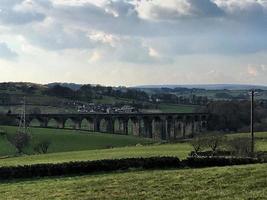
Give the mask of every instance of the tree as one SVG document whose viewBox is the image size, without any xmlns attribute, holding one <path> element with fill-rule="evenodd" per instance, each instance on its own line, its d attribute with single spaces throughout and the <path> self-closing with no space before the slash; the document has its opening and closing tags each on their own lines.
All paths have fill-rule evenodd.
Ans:
<svg viewBox="0 0 267 200">
<path fill-rule="evenodd" d="M 235 138 L 228 141 L 228 148 L 235 154 L 233 155 L 242 156 L 249 156 L 251 153 L 251 139 L 247 137 L 243 138 Z"/>
<path fill-rule="evenodd" d="M 194 149 L 194 151 L 196 155 L 207 146 L 207 142 L 206 137 L 202 136 L 200 136 L 193 138 L 190 142 L 190 143 Z"/>
<path fill-rule="evenodd" d="M 226 140 L 226 137 L 221 135 L 220 133 L 215 133 L 211 135 L 208 135 L 206 138 L 207 145 L 210 149 L 211 148 L 213 155 L 215 155 L 216 151 L 223 145 Z"/>
<path fill-rule="evenodd" d="M 26 133 L 22 132 L 17 132 L 14 137 L 9 138 L 10 143 L 16 148 L 18 153 L 20 154 L 23 153 L 23 149 L 29 144 L 30 140 L 30 135 Z"/>
</svg>

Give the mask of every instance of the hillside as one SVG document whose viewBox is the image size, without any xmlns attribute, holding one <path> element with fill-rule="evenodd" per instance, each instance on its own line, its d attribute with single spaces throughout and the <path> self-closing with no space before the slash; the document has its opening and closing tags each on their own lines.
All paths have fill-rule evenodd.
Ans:
<svg viewBox="0 0 267 200">
<path fill-rule="evenodd" d="M 133 88 L 168 88 L 172 89 L 177 88 L 182 88 L 193 89 L 195 88 L 209 90 L 249 90 L 254 89 L 267 90 L 267 86 L 263 85 L 257 85 L 239 84 L 185 84 L 181 85 L 146 85 L 136 86 Z"/>
<path fill-rule="evenodd" d="M 25 149 L 25 151 L 28 155 L 37 153 L 33 149 L 35 145 L 39 142 L 44 141 L 49 141 L 51 144 L 48 149 L 48 153 L 66 152 L 75 151 L 89 150 L 104 149 L 108 149 L 116 147 L 133 146 L 138 144 L 142 145 L 154 143 L 149 139 L 139 138 L 131 136 L 119 135 L 115 135 L 100 133 L 94 133 L 86 131 L 69 130 L 53 129 L 31 128 L 30 130 L 31 138 L 30 147 Z M 16 149 L 9 143 L 6 135 L 0 135 L 0 157 L 5 156 L 12 155 L 16 153 Z M 9 137 L 17 132 L 17 127 L 0 126 L 1 130 L 3 130 L 7 133 Z"/>
<path fill-rule="evenodd" d="M 66 113 L 89 112 L 104 112 L 108 109 L 114 110 L 119 109 L 125 105 L 131 106 L 135 110 L 141 110 L 148 113 L 151 109 L 157 112 L 166 112 L 166 110 L 174 112 L 193 112 L 198 109 L 196 105 L 187 105 L 185 110 L 185 106 L 178 102 L 173 103 L 171 102 L 160 102 L 160 105 L 156 100 L 157 97 L 150 97 L 149 94 L 143 91 L 124 87 L 109 87 L 97 85 L 85 85 L 62 83 L 53 83 L 45 85 L 30 83 L 10 83 L 0 83 L 0 113 L 20 113 L 24 98 L 26 99 L 27 109 L 27 113 Z M 168 108 L 173 107 L 173 111 Z"/>
</svg>

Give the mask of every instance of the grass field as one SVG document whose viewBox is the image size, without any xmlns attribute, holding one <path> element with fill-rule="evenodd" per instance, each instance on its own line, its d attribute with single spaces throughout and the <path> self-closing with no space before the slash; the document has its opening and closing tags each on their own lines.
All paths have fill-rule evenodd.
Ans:
<svg viewBox="0 0 267 200">
<path fill-rule="evenodd" d="M 260 165 L 254 165 L 227 167 L 196 169 L 172 170 L 138 171 L 119 173 L 89 175 L 85 176 L 65 177 L 12 181 L 0 183 L 0 193 L 2 199 L 53 199 L 102 199 L 100 200 L 111 199 L 121 200 L 128 199 L 168 199 L 166 200 L 180 199 L 266 199 L 267 193 L 267 165 L 262 164 Z"/>
<path fill-rule="evenodd" d="M 162 112 L 173 113 L 191 113 L 196 112 L 196 109 L 200 108 L 200 106 L 188 105 L 183 105 L 167 104 L 159 104 L 159 108 Z"/>
<path fill-rule="evenodd" d="M 178 199 L 266 199 L 267 193 L 267 164 L 257 164 L 255 165 L 207 168 L 199 169 L 163 170 L 141 171 L 135 170 L 135 171 L 104 173 L 81 176 L 70 176 L 49 178 L 18 180 L 0 182 L 0 199 L 10 200 L 11 199 L 54 199 L 78 199 L 114 199 L 118 200 L 123 199 L 168 199 L 166 200 Z M 53 129 L 34 129 L 33 139 L 36 140 L 45 137 L 53 138 L 57 145 L 50 150 L 51 152 L 71 150 L 67 152 L 53 153 L 0 159 L 0 166 L 10 166 L 43 163 L 54 163 L 74 161 L 137 157 L 166 156 L 177 156 L 181 159 L 184 159 L 192 149 L 189 143 L 163 144 L 157 144 L 130 146 L 138 143 L 148 144 L 152 142 L 151 140 L 146 140 L 129 136 L 123 136 L 104 134 L 99 133 L 95 134 L 79 131 L 73 131 Z M 258 150 L 267 150 L 267 133 L 256 133 L 256 142 Z M 250 135 L 248 133 L 227 135 L 227 137 L 246 137 Z M 118 148 L 105 149 L 108 140 L 108 144 L 113 143 Z M 1 127 L 9 131 L 15 132 L 16 127 Z M 83 148 L 88 150 L 80 151 L 73 151 L 77 148 Z M 1 149 L 5 140 L 0 140 Z"/>
<path fill-rule="evenodd" d="M 48 150 L 48 153 L 74 151 L 102 149 L 113 147 L 135 146 L 137 144 L 149 144 L 153 142 L 152 140 L 148 139 L 139 138 L 131 136 L 115 135 L 99 133 L 92 133 L 85 131 L 67 130 L 53 129 L 31 128 L 30 131 L 32 138 L 31 142 L 31 146 L 33 146 L 39 141 L 45 140 L 47 139 L 51 141 L 51 145 Z M 8 155 L 15 154 L 15 149 L 10 144 L 5 136 L 0 136 L 0 156 L 4 156 Z M 10 134 L 15 134 L 17 130 L 17 127 L 0 126 L 0 128 Z M 34 153 L 32 149 L 33 148 L 29 148 L 25 151 L 30 154 Z"/>
<path fill-rule="evenodd" d="M 42 163 L 53 163 L 73 161 L 82 161 L 89 160 L 110 159 L 118 158 L 139 157 L 162 156 L 177 156 L 181 159 L 186 158 L 192 149 L 191 145 L 188 143 L 164 144 L 150 144 L 154 141 L 136 138 L 128 136 L 124 136 L 104 134 L 88 134 L 64 130 L 64 133 L 57 129 L 47 129 L 48 134 L 43 132 L 36 133 L 39 140 L 41 136 L 53 138 L 54 146 L 51 146 L 50 152 L 59 152 L 40 155 L 34 155 L 18 157 L 13 157 L 4 159 L 0 159 L 0 166 L 19 165 Z M 256 133 L 256 149 L 259 151 L 267 151 L 267 133 Z M 250 135 L 247 132 L 242 134 L 233 134 L 227 136 L 229 137 L 245 137 Z M 116 148 L 107 148 L 106 144 L 113 144 Z M 41 131 L 44 129 L 36 129 Z M 9 148 L 12 148 L 9 143 Z M 58 133 L 53 131 L 59 131 Z"/>
<path fill-rule="evenodd" d="M 98 160 L 103 159 L 125 158 L 134 157 L 141 157 L 164 156 L 177 156 L 180 158 L 186 158 L 188 154 L 192 149 L 190 145 L 186 143 L 180 143 L 178 144 L 167 144 L 161 145 L 157 144 L 145 146 L 129 147 L 118 148 L 97 150 L 78 151 L 57 153 L 44 154 L 40 155 L 36 155 L 17 157 L 13 157 L 4 159 L 0 159 L 0 166 L 23 165 L 41 163 L 56 163 L 72 161 Z"/>
</svg>

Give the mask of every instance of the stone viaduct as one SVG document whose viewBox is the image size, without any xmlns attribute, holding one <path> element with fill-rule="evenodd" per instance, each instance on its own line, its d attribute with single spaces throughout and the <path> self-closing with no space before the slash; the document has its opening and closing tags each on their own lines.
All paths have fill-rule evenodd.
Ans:
<svg viewBox="0 0 267 200">
<path fill-rule="evenodd" d="M 152 138 L 158 140 L 174 140 L 184 138 L 191 137 L 202 132 L 206 130 L 207 125 L 208 121 L 208 113 L 135 113 L 115 114 L 111 114 L 97 113 L 95 114 L 27 114 L 26 117 L 27 125 L 30 125 L 33 120 L 38 120 L 41 127 L 48 128 L 49 121 L 53 120 L 57 123 L 57 128 L 65 128 L 66 120 L 71 120 L 73 123 L 73 128 L 80 130 L 82 129 L 82 123 L 85 119 L 91 127 L 86 130 L 97 132 L 105 132 L 113 134 L 118 134 L 129 135 L 129 121 L 131 126 L 132 135 L 140 137 Z M 10 116 L 19 119 L 20 115 L 11 114 Z M 115 126 L 115 121 L 117 125 L 118 124 L 116 129 Z"/>
</svg>

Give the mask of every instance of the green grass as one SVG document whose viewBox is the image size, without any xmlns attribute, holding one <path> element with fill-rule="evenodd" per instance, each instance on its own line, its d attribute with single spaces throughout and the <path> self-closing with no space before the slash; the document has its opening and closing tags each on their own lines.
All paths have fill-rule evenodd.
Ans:
<svg viewBox="0 0 267 200">
<path fill-rule="evenodd" d="M 57 199 L 102 199 L 100 200 L 111 199 L 121 200 L 128 199 L 164 199 L 168 200 L 179 199 L 260 199 L 266 199 L 267 193 L 267 175 L 266 164 L 252 165 L 228 167 L 197 169 L 173 170 L 137 171 L 121 173 L 101 174 L 83 176 L 39 179 L 12 181 L 0 183 L 0 190 L 1 198 L 6 200 L 13 199 Z"/>
<path fill-rule="evenodd" d="M 195 110 L 201 106 L 187 105 L 183 105 L 167 104 L 159 104 L 159 110 L 163 111 L 161 112 L 174 113 L 191 113 L 197 111 Z"/>
<path fill-rule="evenodd" d="M 54 153 L 48 154 L 36 155 L 17 157 L 13 157 L 4 159 L 0 159 L 0 166 L 7 166 L 22 165 L 42 163 L 58 163 L 72 161 L 100 160 L 103 159 L 127 158 L 132 157 L 141 157 L 164 156 L 177 156 L 180 158 L 186 158 L 188 154 L 192 149 L 190 145 L 186 143 L 180 143 L 176 144 L 169 144 L 161 145 L 157 144 L 146 146 L 128 147 L 108 149 L 96 150 L 78 151 L 70 152 Z"/>
<path fill-rule="evenodd" d="M 51 145 L 49 148 L 48 153 L 62 152 L 73 151 L 90 150 L 97 149 L 103 149 L 113 147 L 117 147 L 132 146 L 138 144 L 149 144 L 153 142 L 152 140 L 148 139 L 139 138 L 131 136 L 117 135 L 106 134 L 100 133 L 93 133 L 85 131 L 55 129 L 54 129 L 31 128 L 30 131 L 32 139 L 31 142 L 31 147 L 35 145 L 37 142 L 45 140 L 51 140 Z M 6 139 L 6 136 L 0 136 L 0 156 L 4 156 L 8 155 L 15 154 L 15 150 Z M 15 134 L 17 130 L 17 127 L 0 126 L 4 130 L 9 134 Z M 32 148 L 27 148 L 26 151 L 28 154 L 32 154 L 33 152 Z"/>
<path fill-rule="evenodd" d="M 261 151 L 267 151 L 267 132 L 257 132 L 256 134 L 255 132 L 256 146 L 256 150 Z M 239 133 L 235 134 L 228 134 L 227 136 L 228 138 L 241 137 L 239 138 L 244 137 L 251 137 L 251 134 L 249 133 Z"/>
<path fill-rule="evenodd" d="M 33 128 L 32 133 L 33 139 L 32 143 L 45 139 L 50 139 L 52 143 L 48 154 L 6 158 L 4 159 L 0 159 L 0 166 L 15 165 L 21 165 L 41 163 L 53 163 L 73 161 L 79 161 L 92 160 L 137 157 L 164 156 L 177 156 L 181 159 L 186 158 L 189 153 L 193 149 L 189 143 L 163 144 L 155 144 L 151 145 L 154 141 L 147 139 L 138 138 L 130 136 L 115 135 L 98 133 L 91 133 L 82 131 L 51 129 L 45 129 Z M 267 133 L 261 132 L 263 133 L 255 133 L 256 141 L 256 149 L 259 151 L 267 151 Z M 15 149 L 7 141 L 0 137 L 0 144 L 1 156 L 15 154 Z M 249 136 L 249 133 L 244 133 L 242 134 L 233 134 L 227 136 L 229 137 L 244 137 Z M 1 127 L 9 132 L 16 132 L 16 127 Z M 33 153 L 31 149 L 27 149 L 29 153 Z M 110 146 L 117 147 L 115 148 L 107 148 Z"/>
<path fill-rule="evenodd" d="M 123 103 L 130 103 L 134 100 L 123 98 L 119 98 L 108 96 L 103 96 L 103 98 L 101 99 L 93 99 L 93 102 L 99 104 L 108 104 Z"/>
</svg>

